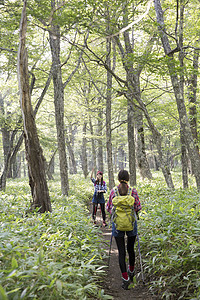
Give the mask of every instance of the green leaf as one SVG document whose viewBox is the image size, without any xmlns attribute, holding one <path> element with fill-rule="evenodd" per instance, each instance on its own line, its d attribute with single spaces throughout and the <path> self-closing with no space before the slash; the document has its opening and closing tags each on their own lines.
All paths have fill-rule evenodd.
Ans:
<svg viewBox="0 0 200 300">
<path fill-rule="evenodd" d="M 16 275 L 17 271 L 15 268 L 11 273 L 8 274 L 7 278 L 8 278 L 12 277 Z"/>
<path fill-rule="evenodd" d="M 25 288 L 21 294 L 20 297 L 20 299 L 23 299 L 26 295 L 28 288 Z"/>
<path fill-rule="evenodd" d="M 56 286 L 60 294 L 61 292 L 62 294 L 62 287 L 63 285 L 61 280 L 56 280 Z"/>
<path fill-rule="evenodd" d="M 18 264 L 16 259 L 13 257 L 12 258 L 11 264 L 13 269 L 18 268 Z"/>
<path fill-rule="evenodd" d="M 7 294 L 6 293 L 2 286 L 0 284 L 0 300 L 8 300 Z"/>
</svg>

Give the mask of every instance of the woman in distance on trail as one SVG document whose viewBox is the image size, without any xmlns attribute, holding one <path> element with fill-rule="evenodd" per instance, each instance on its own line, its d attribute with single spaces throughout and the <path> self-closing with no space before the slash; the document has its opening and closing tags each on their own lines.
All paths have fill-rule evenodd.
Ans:
<svg viewBox="0 0 200 300">
<path fill-rule="evenodd" d="M 105 204 L 104 193 L 108 192 L 107 191 L 107 187 L 105 182 L 103 179 L 103 174 L 101 171 L 97 171 L 96 178 L 95 180 L 93 177 L 93 173 L 94 169 L 93 167 L 91 174 L 91 181 L 93 182 L 94 186 L 94 192 L 92 200 L 93 206 L 92 217 L 95 225 L 96 223 L 96 217 L 98 205 L 99 203 L 100 205 L 103 220 L 103 224 L 102 224 L 104 227 L 107 226 L 106 221 Z"/>
</svg>

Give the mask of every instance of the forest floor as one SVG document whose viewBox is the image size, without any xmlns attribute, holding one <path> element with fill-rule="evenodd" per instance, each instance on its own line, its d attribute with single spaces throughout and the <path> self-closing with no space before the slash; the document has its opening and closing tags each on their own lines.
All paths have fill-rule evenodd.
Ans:
<svg viewBox="0 0 200 300">
<path fill-rule="evenodd" d="M 114 300 L 130 299 L 139 300 L 155 300 L 160 298 L 152 296 L 148 290 L 147 286 L 143 284 L 142 277 L 137 275 L 140 273 L 141 274 L 139 266 L 140 265 L 139 261 L 139 257 L 136 257 L 136 282 L 135 286 L 128 290 L 124 290 L 121 286 L 122 283 L 121 274 L 118 261 L 118 254 L 117 247 L 114 237 L 112 240 L 111 252 L 110 255 L 110 259 L 108 259 L 107 264 L 109 263 L 108 267 L 106 271 L 106 275 L 104 277 L 103 282 L 101 285 L 102 289 L 104 289 L 105 294 L 112 296 Z M 104 246 L 109 255 L 111 235 L 111 230 L 110 226 L 102 227 L 101 224 L 100 209 L 98 209 L 97 216 L 97 226 L 100 226 L 102 235 L 103 235 Z"/>
</svg>

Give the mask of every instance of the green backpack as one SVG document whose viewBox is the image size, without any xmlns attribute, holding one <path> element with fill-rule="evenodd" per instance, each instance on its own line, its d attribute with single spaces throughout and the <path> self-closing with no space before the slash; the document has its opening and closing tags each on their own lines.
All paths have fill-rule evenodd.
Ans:
<svg viewBox="0 0 200 300">
<path fill-rule="evenodd" d="M 112 221 L 113 221 L 115 225 L 117 230 L 124 231 L 129 231 L 133 230 L 134 226 L 135 219 L 134 206 L 135 199 L 131 195 L 132 188 L 129 188 L 128 193 L 128 194 L 124 196 L 120 196 L 117 187 L 114 188 L 115 194 L 116 195 L 112 200 L 113 204 L 112 217 Z"/>
</svg>

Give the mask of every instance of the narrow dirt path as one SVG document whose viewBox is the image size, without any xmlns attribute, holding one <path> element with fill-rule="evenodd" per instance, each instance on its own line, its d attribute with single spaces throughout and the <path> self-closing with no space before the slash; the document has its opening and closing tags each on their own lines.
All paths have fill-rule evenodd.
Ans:
<svg viewBox="0 0 200 300">
<path fill-rule="evenodd" d="M 113 300 L 121 300 L 125 299 L 127 300 L 131 299 L 138 300 L 155 300 L 159 298 L 153 297 L 148 291 L 147 287 L 143 283 L 141 277 L 137 278 L 140 272 L 139 265 L 139 257 L 136 256 L 136 279 L 137 283 L 134 287 L 128 290 L 124 290 L 121 286 L 122 281 L 121 276 L 118 260 L 118 253 L 116 243 L 114 237 L 112 240 L 111 254 L 110 257 L 109 264 L 102 286 L 106 294 L 113 296 Z M 108 253 L 109 253 L 111 234 L 111 228 L 107 227 L 101 227 L 101 231 L 103 236 L 103 240 L 105 241 L 105 246 Z M 97 214 L 97 225 L 101 226 L 100 211 Z M 138 269 L 137 267 L 138 264 Z"/>
</svg>

